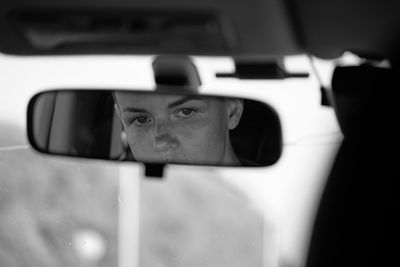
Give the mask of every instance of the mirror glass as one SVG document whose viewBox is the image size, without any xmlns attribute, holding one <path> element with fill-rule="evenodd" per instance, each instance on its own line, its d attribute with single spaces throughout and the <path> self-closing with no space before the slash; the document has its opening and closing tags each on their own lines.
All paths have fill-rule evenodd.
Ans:
<svg viewBox="0 0 400 267">
<path fill-rule="evenodd" d="M 255 100 L 182 93 L 167 94 L 153 91 L 103 90 L 54 90 L 40 93 L 31 99 L 28 109 L 28 135 L 31 145 L 37 150 L 44 153 L 68 156 L 125 161 L 134 161 L 148 163 L 165 163 L 222 166 L 270 166 L 279 159 L 282 147 L 282 139 L 280 122 L 276 112 L 267 104 Z"/>
</svg>

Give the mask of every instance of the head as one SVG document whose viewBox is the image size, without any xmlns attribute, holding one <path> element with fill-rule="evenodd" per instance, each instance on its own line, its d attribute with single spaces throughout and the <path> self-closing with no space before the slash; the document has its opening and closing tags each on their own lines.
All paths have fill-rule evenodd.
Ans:
<svg viewBox="0 0 400 267">
<path fill-rule="evenodd" d="M 243 102 L 239 99 L 216 98 L 197 96 L 150 94 L 123 92 L 114 92 L 115 108 L 121 120 L 127 136 L 129 145 L 136 160 L 150 162 L 175 162 L 192 164 L 210 164 L 241 165 L 232 148 L 229 135 L 229 131 L 235 128 L 239 123 L 243 109 Z"/>
</svg>

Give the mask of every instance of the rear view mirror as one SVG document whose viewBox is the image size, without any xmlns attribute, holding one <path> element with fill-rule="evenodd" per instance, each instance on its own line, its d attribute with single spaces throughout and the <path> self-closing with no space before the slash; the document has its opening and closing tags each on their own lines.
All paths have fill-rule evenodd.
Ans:
<svg viewBox="0 0 400 267">
<path fill-rule="evenodd" d="M 282 139 L 280 122 L 276 113 L 269 105 L 253 100 L 200 95 L 196 94 L 168 94 L 157 92 L 101 90 L 56 90 L 39 93 L 31 99 L 28 109 L 28 136 L 32 147 L 43 153 L 77 157 L 162 164 L 166 163 L 223 166 L 268 166 L 276 162 L 281 157 Z"/>
</svg>

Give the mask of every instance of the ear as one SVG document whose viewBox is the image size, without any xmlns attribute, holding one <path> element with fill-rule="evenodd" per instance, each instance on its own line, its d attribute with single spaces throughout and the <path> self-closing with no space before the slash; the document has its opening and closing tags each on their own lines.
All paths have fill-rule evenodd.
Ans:
<svg viewBox="0 0 400 267">
<path fill-rule="evenodd" d="M 228 120 L 228 126 L 229 130 L 236 128 L 240 121 L 243 111 L 243 100 L 241 99 L 227 99 L 226 101 Z"/>
<path fill-rule="evenodd" d="M 114 104 L 114 109 L 119 118 L 122 120 L 121 113 L 121 112 L 118 105 L 115 103 Z"/>
<path fill-rule="evenodd" d="M 121 111 L 118 104 L 117 99 L 117 93 L 118 92 L 114 91 L 113 90 L 112 95 L 114 102 L 114 109 L 116 113 L 121 120 L 122 121 Z"/>
</svg>

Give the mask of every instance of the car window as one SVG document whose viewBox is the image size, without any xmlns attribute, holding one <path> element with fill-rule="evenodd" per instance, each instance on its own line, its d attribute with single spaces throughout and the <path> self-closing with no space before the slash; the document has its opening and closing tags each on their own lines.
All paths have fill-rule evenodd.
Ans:
<svg viewBox="0 0 400 267">
<path fill-rule="evenodd" d="M 276 109 L 282 121 L 285 147 L 280 161 L 272 167 L 251 169 L 178 166 L 167 166 L 164 179 L 146 179 L 142 165 L 46 156 L 33 151 L 28 145 L 25 132 L 26 108 L 29 98 L 39 91 L 45 89 L 75 87 L 152 89 L 154 85 L 151 69 L 151 57 L 98 57 L 94 56 L 76 57 L 17 57 L 0 55 L 0 88 L 1 86 L 0 114 L 0 266 L 262 266 L 276 266 L 282 262 L 289 265 L 301 265 L 307 246 L 309 231 L 321 188 L 341 139 L 341 134 L 331 109 L 320 105 L 319 85 L 314 75 L 307 79 L 295 79 L 284 81 L 240 81 L 232 79 L 215 79 L 215 73 L 232 70 L 233 63 L 227 58 L 195 58 L 203 83 L 200 89 L 203 93 L 245 96 L 265 101 Z M 303 56 L 289 58 L 285 64 L 294 70 L 311 71 L 307 58 Z"/>
</svg>

